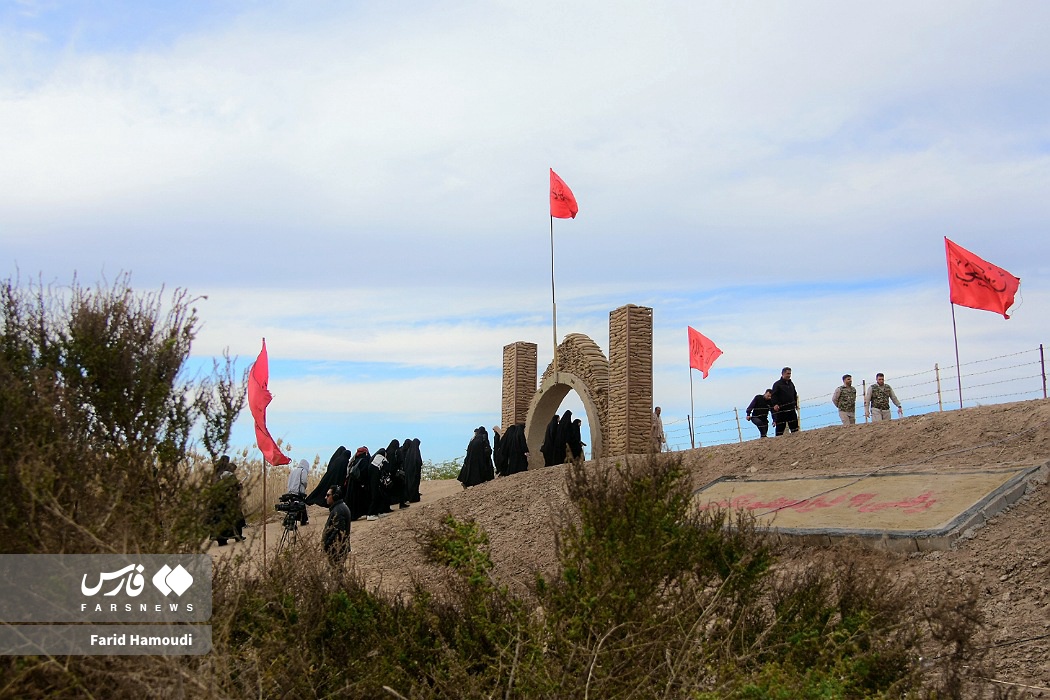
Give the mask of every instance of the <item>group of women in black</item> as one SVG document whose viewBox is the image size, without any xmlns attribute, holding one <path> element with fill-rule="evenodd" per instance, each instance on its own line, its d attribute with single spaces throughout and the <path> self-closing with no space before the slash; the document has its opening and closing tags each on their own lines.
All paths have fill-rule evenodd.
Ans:
<svg viewBox="0 0 1050 700">
<path fill-rule="evenodd" d="M 418 438 L 404 440 L 403 444 L 394 438 L 385 448 L 379 448 L 373 455 L 364 445 L 352 453 L 344 446 L 340 446 L 329 460 L 326 471 L 318 485 L 307 497 L 306 504 L 326 506 L 325 495 L 331 486 L 340 486 L 353 521 L 365 517 L 372 521 L 382 514 L 393 512 L 391 506 L 396 504 L 401 508 L 408 508 L 410 503 L 420 501 L 420 487 L 422 464 Z"/>
<path fill-rule="evenodd" d="M 494 444 L 490 445 L 487 431 L 482 425 L 475 429 L 474 436 L 469 443 L 462 467 L 457 478 L 465 488 L 492 480 L 496 475 L 506 476 L 527 470 L 529 456 L 524 424 L 516 424 L 507 428 L 501 437 L 498 427 L 493 427 Z"/>
<path fill-rule="evenodd" d="M 584 444 L 581 435 L 582 420 L 573 418 L 571 410 L 566 410 L 560 418 L 555 414 L 547 426 L 541 451 L 546 466 L 552 466 L 562 464 L 571 459 L 578 459 L 582 456 Z"/>
</svg>

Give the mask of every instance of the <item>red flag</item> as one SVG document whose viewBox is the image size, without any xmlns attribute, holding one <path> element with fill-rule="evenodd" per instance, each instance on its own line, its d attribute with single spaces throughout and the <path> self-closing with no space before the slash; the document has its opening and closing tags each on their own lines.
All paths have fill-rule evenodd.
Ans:
<svg viewBox="0 0 1050 700">
<path fill-rule="evenodd" d="M 266 427 L 266 408 L 273 398 L 267 387 L 268 383 L 268 357 L 264 338 L 262 349 L 249 374 L 247 393 L 249 408 L 254 419 L 257 444 L 267 462 L 273 465 L 282 465 L 290 463 L 290 458 L 283 454 L 269 433 Z"/>
<path fill-rule="evenodd" d="M 690 367 L 702 371 L 704 379 L 708 377 L 709 369 L 717 358 L 722 355 L 722 351 L 708 338 L 691 327 L 687 327 L 689 344 L 690 360 Z"/>
<path fill-rule="evenodd" d="M 1007 320 L 1011 317 L 1006 313 L 1014 303 L 1014 297 L 1019 287 L 1020 279 L 1006 271 L 984 260 L 951 241 L 945 236 L 946 254 L 949 277 L 950 303 L 971 308 L 1001 313 Z"/>
<path fill-rule="evenodd" d="M 550 168 L 550 212 L 552 217 L 559 218 L 574 218 L 578 212 L 578 206 L 575 197 L 570 189 L 560 177 Z"/>
</svg>

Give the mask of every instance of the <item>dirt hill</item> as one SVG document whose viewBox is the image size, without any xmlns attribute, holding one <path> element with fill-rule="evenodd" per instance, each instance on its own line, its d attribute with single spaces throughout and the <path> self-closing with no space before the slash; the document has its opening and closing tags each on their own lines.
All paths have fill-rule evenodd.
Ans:
<svg viewBox="0 0 1050 700">
<path fill-rule="evenodd" d="M 818 474 L 862 473 L 891 465 L 895 471 L 922 470 L 950 471 L 1044 465 L 1050 462 L 1050 401 L 1042 400 L 928 414 L 880 424 L 820 428 L 782 437 L 678 452 L 691 472 L 695 489 L 725 475 Z M 1033 484 L 1020 502 L 957 541 L 952 550 L 904 555 L 864 549 L 860 554 L 924 587 L 941 587 L 953 582 L 976 582 L 989 634 L 993 671 L 988 687 L 1011 688 L 1022 697 L 1050 697 L 1050 491 L 1044 479 Z M 405 590 L 412 576 L 436 582 L 443 573 L 425 564 L 415 536 L 426 524 L 447 512 L 477 521 L 489 535 L 497 578 L 514 588 L 525 589 L 535 570 L 551 571 L 555 564 L 553 534 L 557 515 L 565 506 L 564 470 L 556 467 L 523 473 L 463 490 L 456 481 L 425 483 L 423 502 L 370 523 L 353 523 L 353 566 L 386 591 Z M 814 550 L 793 545 L 784 555 L 796 562 L 814 554 Z M 314 521 L 320 527 L 325 513 L 317 511 Z"/>
</svg>

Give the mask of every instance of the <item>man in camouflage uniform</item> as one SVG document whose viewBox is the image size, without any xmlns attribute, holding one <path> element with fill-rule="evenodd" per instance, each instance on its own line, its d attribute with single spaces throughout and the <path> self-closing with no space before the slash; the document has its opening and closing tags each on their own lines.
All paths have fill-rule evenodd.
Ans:
<svg viewBox="0 0 1050 700">
<path fill-rule="evenodd" d="M 841 421 L 844 426 L 856 424 L 856 390 L 852 385 L 852 376 L 846 373 L 842 378 L 843 384 L 834 390 L 831 401 L 838 409 L 839 416 Z"/>
<path fill-rule="evenodd" d="M 869 386 L 865 395 L 865 417 L 871 417 L 872 422 L 891 420 L 890 402 L 897 406 L 898 417 L 903 417 L 902 405 L 890 385 L 885 384 L 884 373 L 877 373 L 876 378 L 876 383 Z"/>
</svg>

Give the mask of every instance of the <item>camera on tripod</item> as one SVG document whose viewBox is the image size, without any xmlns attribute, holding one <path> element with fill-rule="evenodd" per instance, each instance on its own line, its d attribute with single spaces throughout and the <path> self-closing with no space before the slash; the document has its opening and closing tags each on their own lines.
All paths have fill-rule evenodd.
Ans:
<svg viewBox="0 0 1050 700">
<path fill-rule="evenodd" d="M 305 496 L 299 494 L 287 493 L 279 497 L 279 503 L 275 504 L 274 508 L 278 511 L 287 513 L 298 514 L 306 510 Z"/>
<path fill-rule="evenodd" d="M 279 553 L 288 541 L 295 542 L 298 536 L 298 523 L 305 516 L 307 507 L 305 500 L 305 495 L 294 493 L 287 493 L 279 496 L 279 502 L 274 506 L 275 510 L 284 513 L 283 524 L 284 532 L 278 546 Z"/>
</svg>

